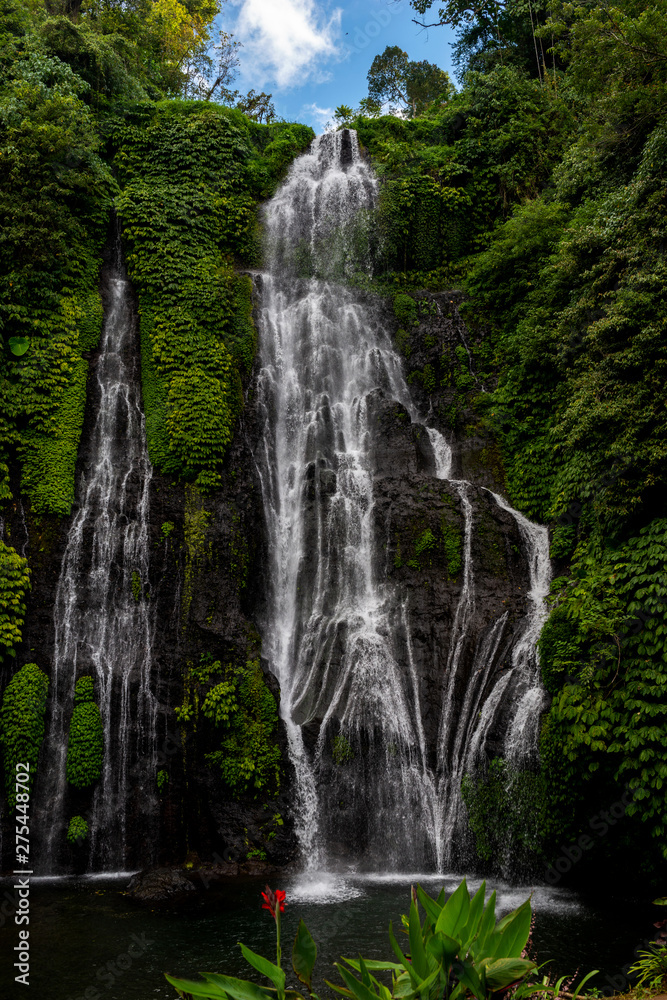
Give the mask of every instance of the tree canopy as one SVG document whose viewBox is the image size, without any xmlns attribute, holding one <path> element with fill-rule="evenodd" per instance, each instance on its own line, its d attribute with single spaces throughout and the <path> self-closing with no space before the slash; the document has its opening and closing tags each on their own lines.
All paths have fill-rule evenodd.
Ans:
<svg viewBox="0 0 667 1000">
<path fill-rule="evenodd" d="M 366 107 L 362 107 L 362 111 L 379 109 L 383 104 L 389 104 L 393 111 L 401 111 L 410 118 L 424 113 L 428 109 L 445 104 L 455 91 L 447 73 L 434 64 L 425 61 L 411 61 L 406 53 L 397 46 L 387 46 L 383 52 L 375 57 L 368 73 L 368 95 Z"/>
</svg>

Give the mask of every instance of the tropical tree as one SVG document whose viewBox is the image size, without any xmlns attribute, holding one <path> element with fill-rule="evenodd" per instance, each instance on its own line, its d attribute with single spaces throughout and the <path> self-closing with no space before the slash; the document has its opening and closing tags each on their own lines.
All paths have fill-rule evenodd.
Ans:
<svg viewBox="0 0 667 1000">
<path fill-rule="evenodd" d="M 375 57 L 367 76 L 370 102 L 373 107 L 389 104 L 393 113 L 401 112 L 409 117 L 414 117 L 423 113 L 432 106 L 445 104 L 455 91 L 447 73 L 437 66 L 426 61 L 410 61 L 407 54 L 398 46 L 387 46 L 383 52 Z"/>
</svg>

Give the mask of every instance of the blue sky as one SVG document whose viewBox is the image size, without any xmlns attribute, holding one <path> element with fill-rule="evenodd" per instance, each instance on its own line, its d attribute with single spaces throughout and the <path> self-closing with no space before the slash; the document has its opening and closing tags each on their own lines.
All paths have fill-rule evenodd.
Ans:
<svg viewBox="0 0 667 1000">
<path fill-rule="evenodd" d="M 272 93 L 276 111 L 286 119 L 304 122 L 320 133 L 337 105 L 345 103 L 353 107 L 367 94 L 366 76 L 374 57 L 388 45 L 400 45 L 413 60 L 427 59 L 454 75 L 451 62 L 451 42 L 454 36 L 449 28 L 436 28 L 425 31 L 412 23 L 414 12 L 407 0 L 355 0 L 343 4 L 328 0 L 229 0 L 220 19 L 221 26 L 244 45 L 239 51 L 240 67 L 235 86 L 244 91 L 252 88 Z"/>
</svg>

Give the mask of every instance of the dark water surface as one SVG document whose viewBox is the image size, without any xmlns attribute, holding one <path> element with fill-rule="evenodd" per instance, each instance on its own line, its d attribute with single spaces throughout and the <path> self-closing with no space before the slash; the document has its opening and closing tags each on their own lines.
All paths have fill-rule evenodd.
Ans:
<svg viewBox="0 0 667 1000">
<path fill-rule="evenodd" d="M 275 961 L 274 921 L 261 907 L 263 880 L 251 879 L 205 890 L 184 909 L 151 909 L 140 906 L 123 894 L 128 879 L 95 878 L 31 881 L 30 939 L 31 967 L 30 989 L 14 984 L 13 949 L 18 942 L 18 929 L 10 916 L 0 927 L 0 997 L 34 997 L 40 1000 L 138 1000 L 177 996 L 164 979 L 163 972 L 193 978 L 200 969 L 244 976 L 250 971 L 241 957 L 238 940 Z M 451 892 L 461 876 L 414 876 L 304 876 L 275 880 L 273 887 L 287 890 L 287 907 L 283 917 L 283 950 L 288 958 L 299 917 L 305 920 L 318 946 L 317 987 L 323 996 L 335 996 L 323 980 L 339 981 L 332 963 L 342 955 L 393 959 L 386 932 L 390 919 L 400 926 L 400 915 L 409 908 L 409 885 L 420 881 L 433 896 L 444 883 Z M 603 970 L 591 984 L 609 990 L 609 977 L 620 977 L 622 967 L 632 960 L 633 950 L 651 934 L 651 906 L 611 899 L 594 901 L 560 888 L 535 888 L 534 895 L 535 923 L 532 937 L 534 957 L 558 974 Z M 515 907 L 528 896 L 531 887 L 515 888 L 497 883 L 499 913 Z M 0 889 L 2 895 L 11 885 L 4 882 Z M 472 879 L 468 885 L 475 889 L 480 881 Z"/>
</svg>

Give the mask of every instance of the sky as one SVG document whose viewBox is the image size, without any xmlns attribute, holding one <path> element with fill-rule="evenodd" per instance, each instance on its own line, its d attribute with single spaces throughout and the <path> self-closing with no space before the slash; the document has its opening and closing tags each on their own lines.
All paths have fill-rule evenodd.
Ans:
<svg viewBox="0 0 667 1000">
<path fill-rule="evenodd" d="M 253 89 L 272 93 L 277 114 L 287 120 L 304 122 L 320 133 L 332 118 L 334 109 L 342 103 L 356 108 L 360 99 L 367 95 L 367 74 L 374 57 L 389 45 L 400 45 L 412 60 L 427 60 L 447 70 L 455 80 L 451 59 L 451 46 L 454 36 L 450 28 L 433 28 L 425 31 L 411 21 L 417 15 L 406 0 L 351 0 L 342 4 L 331 0 L 229 0 L 219 19 L 220 25 L 243 45 L 239 51 L 240 67 L 234 86 L 242 91 Z"/>
</svg>

